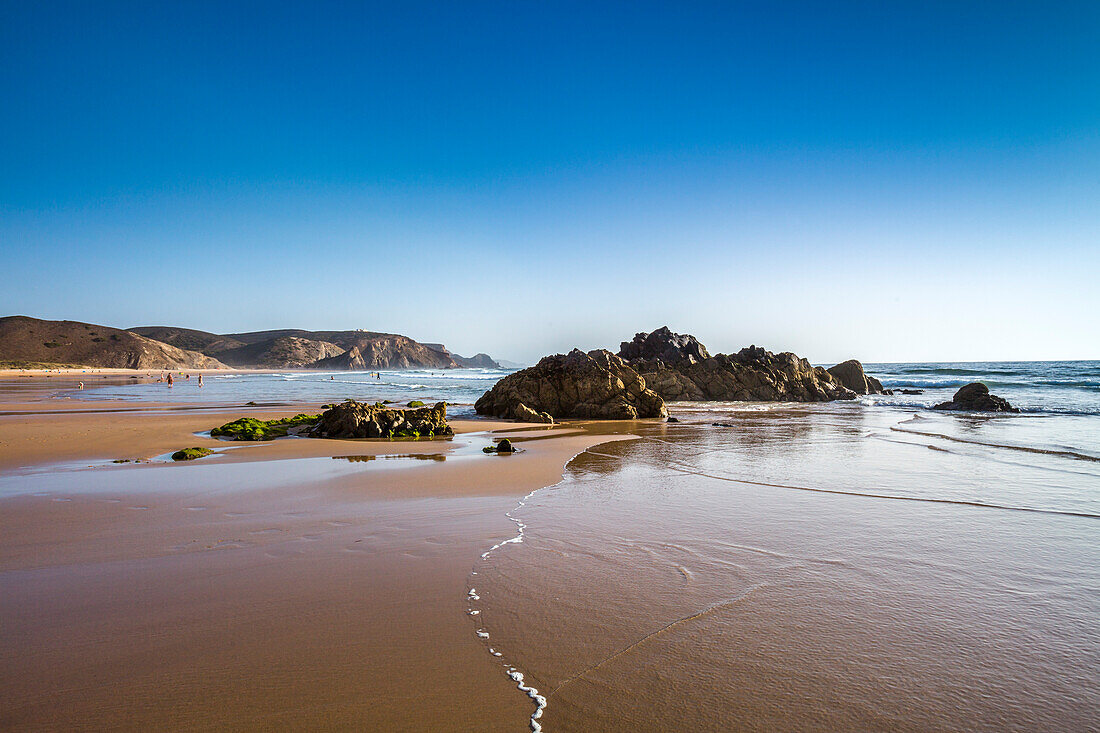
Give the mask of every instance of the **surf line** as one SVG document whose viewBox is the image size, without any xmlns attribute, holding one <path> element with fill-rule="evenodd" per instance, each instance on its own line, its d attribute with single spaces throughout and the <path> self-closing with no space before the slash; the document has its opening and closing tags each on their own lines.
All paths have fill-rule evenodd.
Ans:
<svg viewBox="0 0 1100 733">
<path fill-rule="evenodd" d="M 990 443 L 930 432 L 914 430 L 891 425 L 890 430 L 897 432 L 933 438 L 986 447 L 1062 457 L 1077 460 L 1096 462 L 1100 462 L 1100 458 L 1093 456 L 1073 451 L 1036 448 L 1007 444 Z"/>
<path fill-rule="evenodd" d="M 541 733 L 543 729 L 540 720 L 547 705 L 547 699 L 535 686 L 527 684 L 524 673 L 514 666 L 503 660 L 503 654 L 491 646 L 487 648 L 491 655 L 500 659 L 507 675 L 516 683 L 517 689 L 527 695 L 535 704 L 535 709 L 529 720 L 530 729 L 534 733 Z M 545 488 L 552 488 L 563 483 L 560 481 L 552 486 L 535 489 L 520 499 L 515 507 L 504 515 L 517 526 L 517 534 L 511 538 L 498 542 L 481 554 L 480 559 L 486 560 L 497 550 L 510 544 L 519 544 L 523 542 L 527 525 L 513 514 L 523 509 L 534 495 Z M 471 605 L 481 598 L 471 580 L 470 586 L 467 590 L 468 614 L 473 618 L 479 617 L 482 612 Z M 485 628 L 477 628 L 475 632 L 478 638 L 488 642 L 490 635 Z M 583 453 L 590 452 L 589 448 L 575 454 L 566 462 L 566 466 Z M 476 569 L 470 572 L 471 577 L 476 577 L 478 573 Z"/>
<path fill-rule="evenodd" d="M 880 499 L 966 506 L 1013 511 L 1078 517 L 1092 519 L 1100 519 L 1100 515 L 1094 513 L 1004 505 L 974 501 L 883 494 L 879 493 L 847 491 L 814 487 L 788 485 L 728 477 L 704 472 L 670 459 L 664 466 L 674 471 L 689 475 L 695 475 L 729 482 L 799 491 Z M 595 455 L 616 458 L 616 456 L 590 451 Z"/>
<path fill-rule="evenodd" d="M 491 655 L 501 660 L 507 675 L 515 682 L 518 689 L 529 697 L 535 704 L 535 709 L 529 720 L 530 729 L 535 733 L 541 733 L 542 728 L 540 720 L 547 704 L 547 698 L 540 694 L 538 689 L 526 683 L 524 674 L 514 666 L 503 661 L 501 652 L 490 646 L 488 650 Z M 485 561 L 495 551 L 507 545 L 522 543 L 527 525 L 513 514 L 526 506 L 528 501 L 540 488 L 532 491 L 522 498 L 512 510 L 506 512 L 505 516 L 517 526 L 517 534 L 511 538 L 498 542 L 481 554 L 480 558 Z M 472 581 L 467 591 L 467 601 L 471 604 L 467 613 L 472 617 L 480 616 L 481 611 L 473 607 L 473 603 L 481 599 Z M 478 638 L 487 641 L 491 636 L 485 628 L 477 628 L 475 632 Z M 477 571 L 472 569 L 470 576 L 477 576 Z"/>
</svg>

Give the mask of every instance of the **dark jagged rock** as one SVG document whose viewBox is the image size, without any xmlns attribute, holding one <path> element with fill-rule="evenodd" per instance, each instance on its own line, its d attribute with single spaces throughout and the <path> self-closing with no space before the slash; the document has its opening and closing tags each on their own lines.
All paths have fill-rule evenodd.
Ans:
<svg viewBox="0 0 1100 733">
<path fill-rule="evenodd" d="M 858 394 L 880 394 L 884 392 L 881 382 L 865 373 L 863 366 L 858 360 L 851 359 L 827 369 L 843 386 Z"/>
<path fill-rule="evenodd" d="M 813 402 L 855 398 L 855 394 L 822 367 L 817 367 L 789 352 L 775 354 L 755 345 L 743 349 L 736 354 L 708 356 L 705 347 L 691 336 L 672 334 L 670 340 L 659 328 L 657 340 L 650 342 L 651 334 L 638 334 L 630 344 L 624 344 L 624 353 L 644 352 L 646 343 L 685 346 L 678 361 L 671 362 L 661 358 L 634 357 L 629 363 L 643 378 L 647 386 L 668 401 L 784 401 Z M 704 356 L 700 361 L 695 354 Z"/>
<path fill-rule="evenodd" d="M 325 411 L 309 434 L 313 437 L 330 438 L 370 438 L 421 437 L 453 435 L 453 431 L 446 421 L 446 403 L 440 402 L 433 406 L 410 409 L 391 409 L 380 404 L 370 405 L 352 400 L 348 400 Z"/>
<path fill-rule="evenodd" d="M 668 327 L 664 326 L 650 333 L 638 332 L 631 342 L 621 342 L 619 356 L 627 361 L 640 360 L 652 361 L 659 360 L 667 365 L 696 364 L 711 357 L 705 347 L 692 335 L 673 333 Z"/>
<path fill-rule="evenodd" d="M 900 389 L 895 391 L 898 393 L 904 395 L 920 395 L 924 393 L 924 389 L 909 389 Z"/>
<path fill-rule="evenodd" d="M 522 406 L 538 412 L 544 412 L 555 418 L 628 419 L 665 417 L 667 413 L 662 398 L 646 387 L 646 381 L 621 358 L 605 350 L 596 350 L 586 353 L 576 349 L 567 354 L 558 354 L 546 357 L 536 365 L 509 375 L 501 380 L 474 404 L 478 414 L 515 419 L 517 407 Z"/>
<path fill-rule="evenodd" d="M 950 402 L 946 402 L 935 405 L 932 409 L 938 410 L 961 411 L 994 412 L 1005 412 L 1018 413 L 1019 409 L 1013 407 L 1003 398 L 990 394 L 987 386 L 979 382 L 974 382 L 961 387 L 955 394 Z"/>
</svg>

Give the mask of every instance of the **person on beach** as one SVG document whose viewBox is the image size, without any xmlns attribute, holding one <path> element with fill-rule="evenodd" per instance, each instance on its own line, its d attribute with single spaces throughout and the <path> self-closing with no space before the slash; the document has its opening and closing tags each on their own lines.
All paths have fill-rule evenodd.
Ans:
<svg viewBox="0 0 1100 733">
<path fill-rule="evenodd" d="M 170 372 L 167 377 L 167 383 L 169 387 L 172 387 L 174 382 L 173 376 Z"/>
<path fill-rule="evenodd" d="M 203 387 L 203 375 L 199 374 L 201 375 L 198 375 L 198 385 L 199 387 Z"/>
<path fill-rule="evenodd" d="M 78 389 L 83 390 L 84 388 L 84 384 L 81 380 L 79 383 L 78 381 Z"/>
</svg>

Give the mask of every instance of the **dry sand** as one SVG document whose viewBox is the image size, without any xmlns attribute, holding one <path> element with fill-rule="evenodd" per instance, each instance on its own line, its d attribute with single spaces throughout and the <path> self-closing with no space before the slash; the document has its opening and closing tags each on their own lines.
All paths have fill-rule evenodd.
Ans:
<svg viewBox="0 0 1100 733">
<path fill-rule="evenodd" d="M 485 421 L 454 422 L 457 431 L 502 430 L 524 442 L 525 452 L 512 456 L 482 456 L 465 444 L 485 437 L 397 443 L 298 439 L 238 448 L 197 462 L 112 465 L 115 458 L 145 459 L 195 444 L 227 449 L 227 444 L 191 434 L 241 415 L 241 410 L 180 409 L 171 405 L 68 404 L 63 411 L 10 391 L 0 407 L 0 703 L 0 728 L 7 730 L 207 730 L 212 729 L 525 730 L 533 707 L 475 635 L 476 620 L 466 615 L 466 582 L 481 551 L 515 531 L 505 514 L 524 493 L 559 481 L 565 462 L 591 445 L 620 437 L 583 429 L 555 429 Z M 333 455 L 444 454 L 446 460 L 333 461 Z M 252 411 L 270 416 L 302 412 L 302 408 Z"/>
</svg>

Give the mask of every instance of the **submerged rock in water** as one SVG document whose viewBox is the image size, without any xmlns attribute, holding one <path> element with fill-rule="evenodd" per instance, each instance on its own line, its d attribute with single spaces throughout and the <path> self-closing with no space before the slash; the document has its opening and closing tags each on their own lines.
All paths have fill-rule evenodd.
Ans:
<svg viewBox="0 0 1100 733">
<path fill-rule="evenodd" d="M 979 382 L 974 382 L 964 386 L 957 391 L 950 402 L 946 402 L 936 405 L 931 409 L 940 410 L 992 412 L 1007 412 L 1018 413 L 1019 409 L 1012 407 L 1008 401 L 1000 397 L 990 394 L 987 386 Z"/>
<path fill-rule="evenodd" d="M 517 408 L 522 407 L 558 418 L 627 419 L 666 417 L 665 403 L 625 361 L 605 350 L 595 350 L 585 353 L 575 349 L 568 354 L 558 354 L 545 357 L 536 365 L 509 375 L 499 381 L 474 404 L 478 414 L 509 418 L 517 418 Z"/>
<path fill-rule="evenodd" d="M 453 430 L 446 422 L 446 403 L 440 402 L 433 406 L 410 409 L 398 409 L 388 408 L 380 404 L 370 405 L 350 399 L 325 411 L 309 434 L 311 437 L 332 438 L 370 438 L 423 437 L 453 435 Z"/>
<path fill-rule="evenodd" d="M 825 370 L 836 378 L 843 386 L 858 394 L 880 394 L 885 392 L 880 381 L 872 377 L 868 376 L 865 372 L 862 364 L 858 360 L 850 359 Z"/>
<path fill-rule="evenodd" d="M 647 386 L 667 401 L 784 401 L 813 402 L 855 398 L 855 393 L 822 367 L 813 367 L 808 361 L 788 352 L 775 354 L 755 345 L 743 349 L 736 354 L 710 356 L 703 345 L 692 336 L 667 333 L 667 327 L 649 334 L 638 334 L 632 342 L 624 343 L 620 353 L 643 378 Z M 662 354 L 666 356 L 652 358 L 646 354 Z"/>
</svg>

